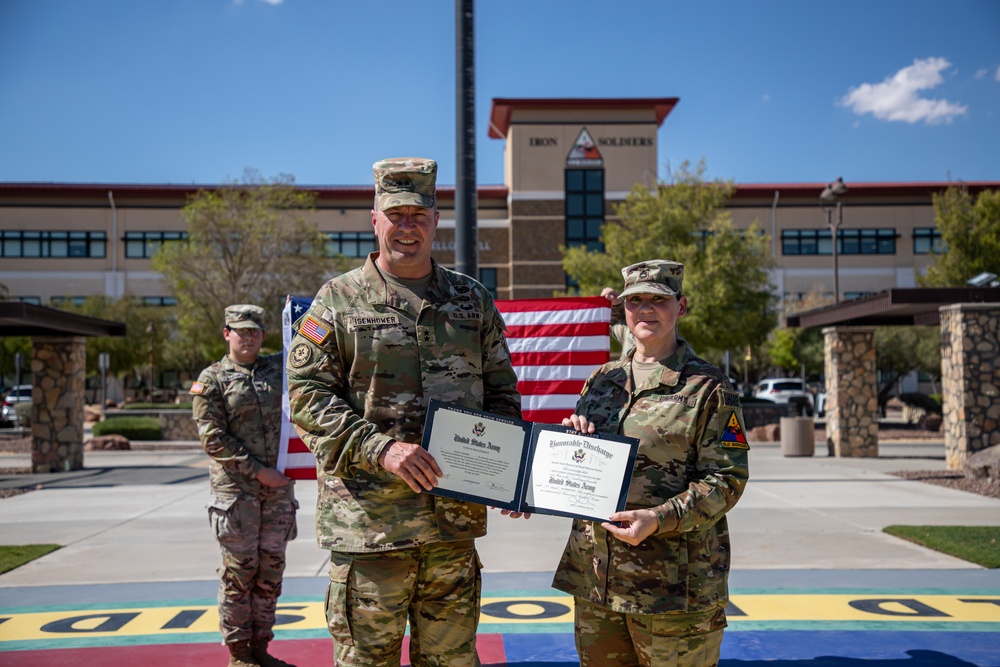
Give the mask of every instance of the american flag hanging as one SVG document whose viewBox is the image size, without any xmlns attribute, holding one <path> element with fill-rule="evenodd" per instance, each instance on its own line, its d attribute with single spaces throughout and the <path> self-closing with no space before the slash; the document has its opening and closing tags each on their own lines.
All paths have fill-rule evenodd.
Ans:
<svg viewBox="0 0 1000 667">
<path fill-rule="evenodd" d="M 559 423 L 562 418 L 571 414 L 584 383 L 593 370 L 610 359 L 610 308 L 607 300 L 600 297 L 570 297 L 560 298 L 520 300 L 497 300 L 496 305 L 507 326 L 507 338 L 522 400 L 523 419 L 534 422 Z M 315 458 L 297 435 L 289 419 L 289 407 L 286 382 L 283 393 L 284 416 L 277 468 L 293 479 L 316 479 Z M 282 318 L 284 351 L 286 358 L 293 333 L 292 326 L 311 305 L 312 298 L 288 297 Z"/>
</svg>

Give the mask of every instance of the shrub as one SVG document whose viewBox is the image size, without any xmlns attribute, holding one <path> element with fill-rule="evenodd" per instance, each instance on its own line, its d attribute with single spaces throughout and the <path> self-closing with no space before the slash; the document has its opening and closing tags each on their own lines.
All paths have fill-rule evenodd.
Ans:
<svg viewBox="0 0 1000 667">
<path fill-rule="evenodd" d="M 119 434 L 131 440 L 162 440 L 162 430 L 158 419 L 154 417 L 113 417 L 101 422 L 96 423 L 93 428 L 94 437 L 112 434 Z"/>
<path fill-rule="evenodd" d="M 32 402 L 22 402 L 15 404 L 15 413 L 17 418 L 18 426 L 22 428 L 31 428 L 32 406 Z"/>
<path fill-rule="evenodd" d="M 906 405 L 911 407 L 923 409 L 927 413 L 931 413 L 941 415 L 942 411 L 941 403 L 930 395 L 918 393 L 903 393 L 898 396 L 899 400 Z"/>
</svg>

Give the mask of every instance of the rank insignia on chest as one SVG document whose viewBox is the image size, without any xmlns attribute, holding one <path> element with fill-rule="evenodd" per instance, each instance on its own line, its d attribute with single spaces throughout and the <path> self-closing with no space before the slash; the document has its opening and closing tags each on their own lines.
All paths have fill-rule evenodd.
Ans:
<svg viewBox="0 0 1000 667">
<path fill-rule="evenodd" d="M 203 393 L 205 389 L 204 383 L 199 382 L 194 382 L 189 390 L 191 394 L 195 394 L 199 395 Z"/>
<path fill-rule="evenodd" d="M 720 441 L 724 447 L 739 449 L 749 449 L 747 440 L 735 412 L 731 413 L 726 427 L 723 431 Z"/>
<path fill-rule="evenodd" d="M 305 319 L 300 328 L 299 333 L 318 345 L 322 345 L 328 337 L 330 333 L 330 328 L 316 319 L 312 315 L 308 315 Z"/>
</svg>

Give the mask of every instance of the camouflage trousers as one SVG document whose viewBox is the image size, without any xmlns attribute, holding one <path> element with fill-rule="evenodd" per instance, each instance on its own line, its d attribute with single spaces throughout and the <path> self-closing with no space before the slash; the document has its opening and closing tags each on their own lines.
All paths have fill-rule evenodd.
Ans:
<svg viewBox="0 0 1000 667">
<path fill-rule="evenodd" d="M 726 624 L 724 608 L 701 613 L 669 614 L 627 614 L 612 611 L 579 598 L 575 598 L 575 639 L 581 667 L 714 667 L 718 665 L 724 628 Z"/>
<path fill-rule="evenodd" d="M 330 633 L 334 640 L 334 665 L 399 667 L 407 620 L 410 625 L 410 659 L 413 667 L 480 667 L 476 645 L 481 589 L 481 565 L 472 539 L 373 553 L 331 552 L 330 582 L 326 599 L 326 616 Z"/>
<path fill-rule="evenodd" d="M 220 576 L 219 603 L 220 630 L 224 643 L 255 639 L 272 639 L 277 600 L 281 592 L 287 542 L 298 535 L 295 518 L 297 506 L 291 486 L 272 490 L 259 496 L 214 494 L 208 506 L 210 523 L 221 548 L 223 564 L 217 571 Z"/>
</svg>

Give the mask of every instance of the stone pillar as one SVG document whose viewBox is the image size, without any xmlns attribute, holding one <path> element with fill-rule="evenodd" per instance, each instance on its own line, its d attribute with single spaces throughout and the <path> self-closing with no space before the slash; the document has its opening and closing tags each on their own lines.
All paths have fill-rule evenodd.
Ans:
<svg viewBox="0 0 1000 667">
<path fill-rule="evenodd" d="M 83 465 L 83 439 L 85 370 L 85 337 L 34 337 L 30 367 L 33 375 L 32 435 L 33 441 L 32 472 L 59 472 L 81 469 Z"/>
<path fill-rule="evenodd" d="M 874 327 L 829 327 L 823 328 L 826 384 L 826 419 L 827 441 L 830 455 L 840 457 L 878 457 L 878 414 L 875 333 Z"/>
<path fill-rule="evenodd" d="M 942 383 L 942 406 L 947 468 L 951 470 L 962 470 L 966 459 L 975 452 L 1000 443 L 1000 304 L 977 304 L 956 304 L 940 308 Z"/>
</svg>

